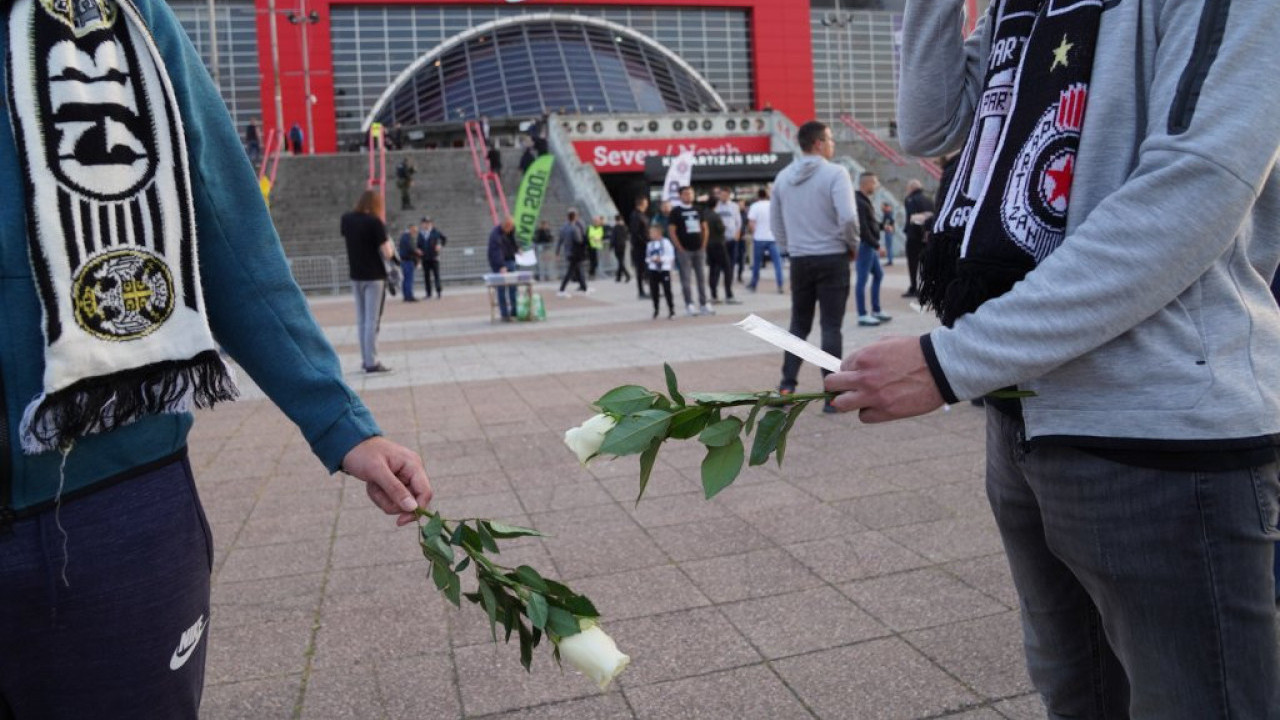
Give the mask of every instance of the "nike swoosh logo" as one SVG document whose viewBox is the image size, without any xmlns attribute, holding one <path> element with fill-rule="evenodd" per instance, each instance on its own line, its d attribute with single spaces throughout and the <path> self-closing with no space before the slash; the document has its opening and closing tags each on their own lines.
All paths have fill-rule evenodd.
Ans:
<svg viewBox="0 0 1280 720">
<path fill-rule="evenodd" d="M 195 624 L 183 632 L 178 646 L 175 650 L 170 660 L 169 666 L 171 670 L 175 671 L 183 667 L 189 659 L 202 638 L 207 625 L 205 618 L 202 614 Z"/>
</svg>

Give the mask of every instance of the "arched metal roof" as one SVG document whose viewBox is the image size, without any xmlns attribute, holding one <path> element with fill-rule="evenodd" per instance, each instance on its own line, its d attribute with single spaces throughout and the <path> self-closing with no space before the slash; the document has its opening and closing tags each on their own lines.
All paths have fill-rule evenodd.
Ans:
<svg viewBox="0 0 1280 720">
<path fill-rule="evenodd" d="M 607 113 L 612 112 L 669 112 L 727 110 L 726 104 L 714 88 L 685 61 L 650 38 L 624 26 L 603 19 L 568 13 L 531 13 L 488 22 L 450 38 L 409 65 L 383 93 L 361 125 L 364 131 L 374 122 L 411 125 L 479 117 L 523 117 L 549 112 Z"/>
</svg>

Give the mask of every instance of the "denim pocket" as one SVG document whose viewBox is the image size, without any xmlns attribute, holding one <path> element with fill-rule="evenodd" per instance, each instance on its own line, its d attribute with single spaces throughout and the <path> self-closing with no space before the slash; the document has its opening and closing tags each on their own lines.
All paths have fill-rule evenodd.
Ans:
<svg viewBox="0 0 1280 720">
<path fill-rule="evenodd" d="M 1251 468 L 1250 473 L 1258 505 L 1260 521 L 1263 532 L 1275 539 L 1280 539 L 1280 490 L 1280 470 L 1275 462 L 1267 465 Z"/>
</svg>

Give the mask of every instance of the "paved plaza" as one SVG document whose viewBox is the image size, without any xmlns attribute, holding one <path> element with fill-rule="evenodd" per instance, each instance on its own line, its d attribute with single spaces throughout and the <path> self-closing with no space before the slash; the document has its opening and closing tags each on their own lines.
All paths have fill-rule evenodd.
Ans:
<svg viewBox="0 0 1280 720">
<path fill-rule="evenodd" d="M 562 443 L 563 432 L 593 414 L 590 402 L 620 383 L 663 388 L 662 362 L 672 363 L 684 390 L 758 390 L 776 386 L 782 355 L 730 325 L 752 311 L 785 327 L 790 301 L 768 281 L 713 317 L 650 320 L 651 306 L 609 278 L 591 295 L 562 299 L 544 282 L 548 321 L 534 324 L 491 324 L 483 288 L 447 288 L 446 298 L 409 304 L 389 298 L 380 341 L 382 360 L 395 374 L 369 378 L 361 374 L 351 298 L 316 298 L 312 309 L 339 351 L 348 380 L 374 411 L 388 436 L 421 452 L 436 491 L 436 507 L 449 517 L 488 517 L 537 528 L 550 537 L 505 542 L 502 563 L 531 565 L 591 596 L 632 667 L 605 693 L 571 670 L 559 670 L 540 646 L 530 675 L 518 663 L 518 645 L 492 644 L 484 612 L 469 603 L 457 611 L 433 588 L 412 527 L 399 529 L 368 502 L 360 482 L 327 475 L 292 424 L 242 376 L 246 399 L 198 416 L 190 453 L 215 540 L 213 605 L 203 717 L 214 719 L 698 718 L 955 719 L 1044 718 L 1023 669 L 1016 600 L 982 485 L 983 412 L 967 404 L 895 425 L 863 426 L 852 416 L 805 412 L 792 434 L 785 465 L 751 468 L 715 500 L 704 501 L 699 484 L 700 444 L 667 442 L 644 500 L 637 507 L 638 462 L 635 457 L 580 466 Z M 884 328 L 858 328 L 851 309 L 845 331 L 846 352 L 886 334 L 918 334 L 934 323 L 906 306 L 904 267 L 895 264 L 884 283 L 885 310 L 896 318 Z M 818 370 L 805 366 L 800 392 L 820 390 Z"/>
</svg>

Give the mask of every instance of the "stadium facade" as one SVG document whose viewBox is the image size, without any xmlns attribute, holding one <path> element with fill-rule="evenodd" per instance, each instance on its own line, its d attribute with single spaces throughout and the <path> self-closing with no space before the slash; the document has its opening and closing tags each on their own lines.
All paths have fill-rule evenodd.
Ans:
<svg viewBox="0 0 1280 720">
<path fill-rule="evenodd" d="M 264 130 L 296 124 L 308 131 L 308 146 L 325 153 L 358 142 L 370 121 L 402 122 L 408 126 L 480 117 L 526 117 L 548 112 L 591 114 L 709 112 L 773 108 L 798 121 L 816 116 L 835 121 L 847 111 L 871 127 L 887 127 L 894 114 L 901 0 L 482 0 L 169 0 L 218 84 L 237 125 L 243 129 L 250 118 L 260 118 Z"/>
</svg>

